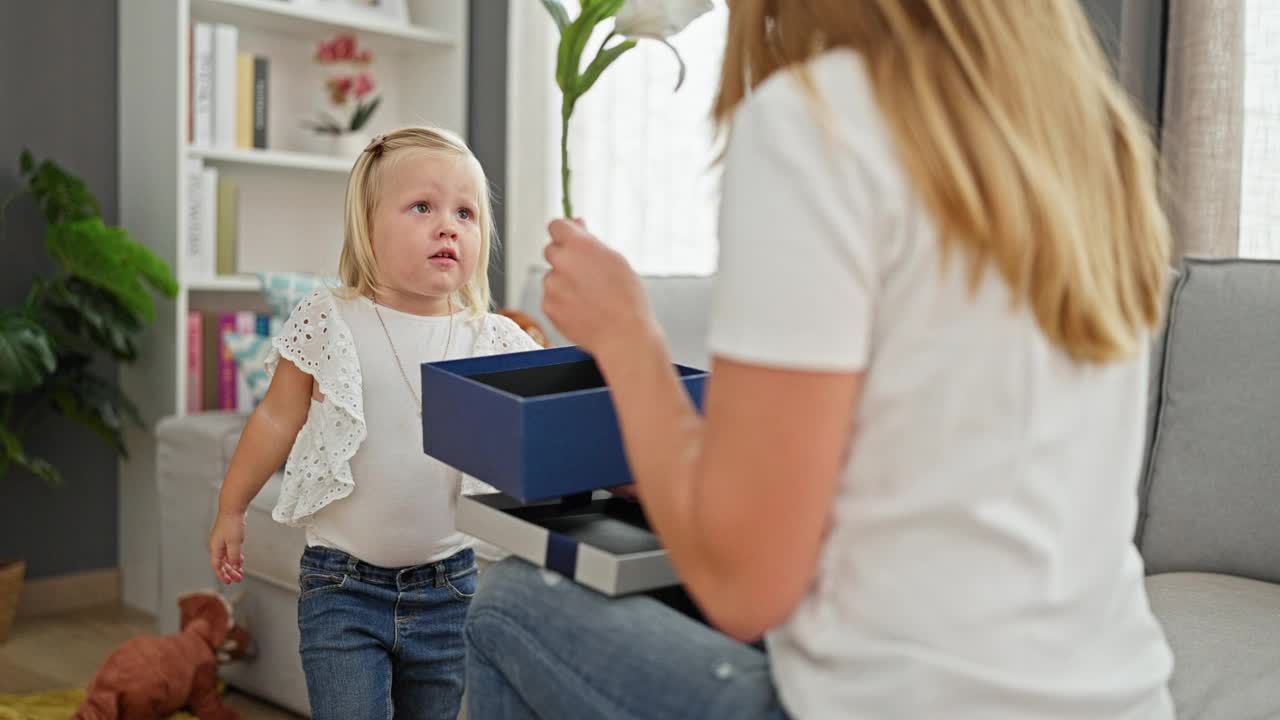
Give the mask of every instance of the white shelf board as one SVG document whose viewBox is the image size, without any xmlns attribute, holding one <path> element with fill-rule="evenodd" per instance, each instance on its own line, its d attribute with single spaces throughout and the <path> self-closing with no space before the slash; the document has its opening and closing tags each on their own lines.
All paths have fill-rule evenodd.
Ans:
<svg viewBox="0 0 1280 720">
<path fill-rule="evenodd" d="M 189 157 L 213 163 L 228 163 L 292 169 L 340 173 L 346 174 L 351 170 L 354 160 L 325 155 L 288 151 L 211 148 L 188 146 Z"/>
<path fill-rule="evenodd" d="M 184 283 L 185 287 L 190 291 L 246 292 L 255 292 L 261 289 L 260 281 L 256 276 L 248 275 L 231 275 L 189 280 Z"/>
<path fill-rule="evenodd" d="M 314 7 L 310 5 L 295 5 L 284 0 L 190 0 L 192 20 L 217 22 L 279 33 L 309 37 L 341 31 L 354 31 L 362 34 L 362 40 L 381 49 L 397 52 L 418 51 L 434 46 L 452 46 L 456 44 L 454 39 L 445 33 L 433 29 L 387 21 L 375 15 L 364 17 L 354 14 L 338 14 L 324 7 Z"/>
</svg>

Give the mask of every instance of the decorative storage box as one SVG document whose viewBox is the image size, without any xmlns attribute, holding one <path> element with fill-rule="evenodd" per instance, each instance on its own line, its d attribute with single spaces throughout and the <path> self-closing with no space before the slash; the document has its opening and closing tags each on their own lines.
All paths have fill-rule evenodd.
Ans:
<svg viewBox="0 0 1280 720">
<path fill-rule="evenodd" d="M 571 347 L 422 364 L 424 452 L 524 502 L 563 497 L 631 482 L 610 393 L 592 357 L 580 349 Z M 675 369 L 699 409 L 707 372 L 676 365 Z"/>
<path fill-rule="evenodd" d="M 639 504 L 594 490 L 631 483 L 611 395 L 593 359 L 578 348 L 562 348 L 423 364 L 422 373 L 424 452 L 501 490 L 501 494 L 461 497 L 456 514 L 457 528 L 541 567 L 552 569 L 584 585 L 613 596 L 679 584 L 665 553 L 646 523 Z M 699 409 L 707 373 L 687 367 L 673 367 Z"/>
</svg>

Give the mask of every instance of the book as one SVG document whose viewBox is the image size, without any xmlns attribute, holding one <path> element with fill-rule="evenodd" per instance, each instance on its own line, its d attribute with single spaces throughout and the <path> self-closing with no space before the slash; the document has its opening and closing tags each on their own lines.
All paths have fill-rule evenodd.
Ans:
<svg viewBox="0 0 1280 720">
<path fill-rule="evenodd" d="M 214 147 L 229 149 L 236 147 L 236 115 L 235 111 L 238 40 L 238 29 L 231 25 L 218 24 L 214 28 L 213 119 Z"/>
<path fill-rule="evenodd" d="M 187 351 L 186 374 L 186 413 L 193 413 L 203 411 L 203 315 L 197 311 L 189 311 L 187 317 Z"/>
<path fill-rule="evenodd" d="M 216 262 L 214 239 L 212 232 L 212 206 L 208 205 L 206 186 L 209 172 L 214 172 L 216 181 L 216 169 L 208 168 L 199 160 L 190 160 L 186 166 L 186 207 L 185 228 L 187 237 L 186 250 L 180 266 L 181 276 L 187 281 L 212 277 Z"/>
<path fill-rule="evenodd" d="M 237 410 L 238 404 L 237 375 L 234 356 L 225 340 L 225 332 L 235 332 L 237 328 L 237 313 L 229 312 L 218 313 L 218 330 L 216 338 L 217 352 L 217 386 L 218 408 L 222 410 Z"/>
<path fill-rule="evenodd" d="M 217 366 L 220 353 L 219 344 L 220 333 L 218 312 L 204 312 L 202 322 L 202 354 L 203 358 L 201 380 L 204 410 L 215 410 L 219 408 L 218 395 L 218 376 Z"/>
<path fill-rule="evenodd" d="M 190 88 L 193 108 L 192 129 L 192 144 L 201 147 L 213 147 L 214 55 L 214 39 L 213 26 L 206 23 L 196 23 L 192 32 L 192 66 Z"/>
<path fill-rule="evenodd" d="M 218 220 L 217 213 L 219 172 L 217 168 L 206 166 L 202 170 L 201 189 L 201 236 L 203 241 L 200 256 L 198 257 L 199 265 L 194 268 L 196 278 L 211 278 L 216 275 L 217 265 L 217 254 Z"/>
<path fill-rule="evenodd" d="M 262 56 L 255 56 L 254 61 L 253 126 L 253 148 L 268 149 L 267 128 L 268 115 L 269 63 L 267 58 Z"/>
<path fill-rule="evenodd" d="M 253 104 L 254 66 L 254 55 L 241 51 L 237 56 L 236 95 L 236 148 L 247 149 L 253 147 L 253 122 L 254 108 Z"/>
<path fill-rule="evenodd" d="M 272 318 L 270 314 L 266 313 L 258 313 L 256 319 L 256 334 L 265 337 L 272 337 L 270 322 Z"/>
<path fill-rule="evenodd" d="M 237 273 L 238 209 L 238 184 L 230 178 L 219 176 L 217 191 L 217 204 L 216 271 L 218 275 L 230 275 Z"/>
<path fill-rule="evenodd" d="M 240 412 L 251 412 L 255 407 L 247 377 L 239 372 L 237 366 L 236 389 L 237 393 L 235 409 Z M 251 336 L 257 334 L 257 313 L 250 311 L 236 312 L 236 332 Z"/>
</svg>

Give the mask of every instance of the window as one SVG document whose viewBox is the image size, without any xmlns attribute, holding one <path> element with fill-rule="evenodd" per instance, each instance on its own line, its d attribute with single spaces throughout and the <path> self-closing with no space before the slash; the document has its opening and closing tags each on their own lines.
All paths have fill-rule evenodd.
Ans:
<svg viewBox="0 0 1280 720">
<path fill-rule="evenodd" d="M 671 51 L 654 41 L 644 41 L 616 61 L 578 104 L 571 121 L 569 147 L 574 213 L 586 219 L 592 231 L 624 254 L 641 274 L 710 274 L 715 270 L 718 182 L 713 166 L 712 127 L 708 113 L 719 82 L 728 14 L 722 0 L 712 10 L 699 18 L 672 40 L 684 60 L 687 74 L 681 90 L 674 92 L 679 65 Z M 559 120 L 553 123 L 555 145 L 547 154 L 559 163 Z M 592 56 L 600 38 L 594 39 L 586 54 Z M 560 214 L 558 187 L 554 215 Z"/>
<path fill-rule="evenodd" d="M 1273 0 L 1245 0 L 1244 128 L 1241 196 L 1240 255 L 1248 257 L 1280 258 L 1280 3 Z"/>
</svg>

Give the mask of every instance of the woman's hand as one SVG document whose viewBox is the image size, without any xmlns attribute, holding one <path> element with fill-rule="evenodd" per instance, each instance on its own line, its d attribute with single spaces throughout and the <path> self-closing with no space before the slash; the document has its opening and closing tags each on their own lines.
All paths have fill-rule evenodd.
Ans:
<svg viewBox="0 0 1280 720">
<path fill-rule="evenodd" d="M 243 579 L 243 567 L 244 557 L 242 551 L 245 535 L 245 515 L 241 513 L 219 511 L 210 533 L 209 542 L 210 562 L 215 573 L 224 584 L 239 582 Z"/>
<path fill-rule="evenodd" d="M 543 312 L 567 339 L 598 358 L 615 353 L 661 335 L 641 283 L 625 259 L 588 232 L 580 221 L 554 220 L 549 226 L 551 241 L 544 254 L 552 269 L 544 278 Z"/>
</svg>

